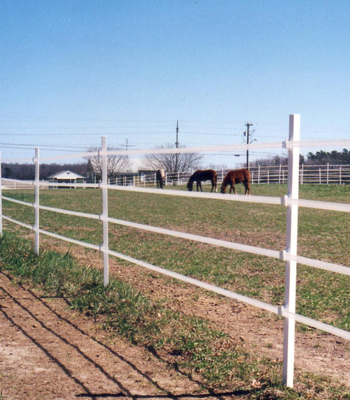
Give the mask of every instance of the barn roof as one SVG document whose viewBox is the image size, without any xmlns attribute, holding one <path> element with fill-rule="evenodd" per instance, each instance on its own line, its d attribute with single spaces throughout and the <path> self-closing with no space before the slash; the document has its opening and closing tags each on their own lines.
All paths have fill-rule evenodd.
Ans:
<svg viewBox="0 0 350 400">
<path fill-rule="evenodd" d="M 52 175 L 47 178 L 49 179 L 73 179 L 84 178 L 84 177 L 80 175 L 75 173 L 68 170 L 69 171 L 63 171 Z"/>
</svg>

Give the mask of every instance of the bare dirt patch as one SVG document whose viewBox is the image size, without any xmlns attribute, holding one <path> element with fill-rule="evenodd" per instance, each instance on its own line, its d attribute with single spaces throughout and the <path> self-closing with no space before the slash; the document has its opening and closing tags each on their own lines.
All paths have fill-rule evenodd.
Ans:
<svg viewBox="0 0 350 400">
<path fill-rule="evenodd" d="M 68 399 L 85 398 L 89 399 L 106 398 L 126 398 L 169 399 L 178 396 L 185 398 L 200 394 L 209 399 L 215 398 L 203 390 L 197 382 L 172 369 L 145 350 L 128 344 L 116 338 L 112 339 L 87 317 L 69 309 L 66 302 L 61 299 L 43 297 L 34 290 L 15 285 L 7 275 L 0 273 L 1 290 L 0 299 L 0 335 L 1 339 L 0 352 L 0 392 L 4 399 Z M 226 395 L 222 393 L 221 398 L 234 398 L 234 392 Z"/>
</svg>

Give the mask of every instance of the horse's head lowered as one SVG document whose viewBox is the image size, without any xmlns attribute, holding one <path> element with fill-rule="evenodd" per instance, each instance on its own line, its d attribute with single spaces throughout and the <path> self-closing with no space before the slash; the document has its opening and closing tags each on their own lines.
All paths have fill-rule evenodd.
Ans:
<svg viewBox="0 0 350 400">
<path fill-rule="evenodd" d="M 193 189 L 193 181 L 190 180 L 192 179 L 190 179 L 187 184 L 187 187 L 188 191 L 192 191 Z"/>
</svg>

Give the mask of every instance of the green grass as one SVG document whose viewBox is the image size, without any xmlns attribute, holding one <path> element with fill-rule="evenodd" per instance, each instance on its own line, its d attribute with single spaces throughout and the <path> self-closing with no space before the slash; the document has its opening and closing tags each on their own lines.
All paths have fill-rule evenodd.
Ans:
<svg viewBox="0 0 350 400">
<path fill-rule="evenodd" d="M 282 206 L 266 205 L 192 198 L 186 198 L 109 190 L 109 213 L 110 217 L 241 243 L 280 251 L 284 249 L 286 238 L 286 208 Z M 110 224 L 109 244 L 111 249 L 171 270 L 216 284 L 240 293 L 278 305 L 283 304 L 284 292 L 284 263 L 278 260 L 215 247 L 117 225 Z M 302 266 L 298 266 L 297 311 L 305 315 L 349 330 L 349 299 L 350 278 L 341 275 Z M 298 253 L 303 256 L 346 265 L 350 265 L 347 239 L 350 235 L 350 214 L 299 208 L 299 226 Z M 76 239 L 99 245 L 102 241 L 102 224 L 98 221 L 78 218 L 42 211 L 40 215 L 40 226 L 44 229 Z M 42 190 L 39 200 L 43 205 L 96 214 L 101 213 L 101 192 L 97 190 Z M 305 199 L 350 202 L 350 185 L 300 185 L 300 197 Z M 33 209 L 4 201 L 4 213 L 28 223 L 34 224 Z M 287 191 L 287 185 L 253 185 L 253 195 L 284 196 Z M 34 202 L 33 191 L 13 191 L 5 192 L 7 196 L 30 202 Z"/>
</svg>

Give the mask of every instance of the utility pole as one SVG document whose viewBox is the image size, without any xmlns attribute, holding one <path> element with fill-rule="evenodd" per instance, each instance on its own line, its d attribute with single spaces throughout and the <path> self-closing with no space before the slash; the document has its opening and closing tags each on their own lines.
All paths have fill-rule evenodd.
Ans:
<svg viewBox="0 0 350 400">
<path fill-rule="evenodd" d="M 249 130 L 250 126 L 254 126 L 252 125 L 254 124 L 246 123 L 246 132 L 244 132 L 244 136 L 245 134 L 247 138 L 247 144 L 250 144 L 250 134 Z M 246 167 L 249 171 L 249 151 L 247 148 L 246 155 Z"/>
<path fill-rule="evenodd" d="M 179 124 L 177 120 L 176 133 L 176 140 L 175 145 L 177 149 L 179 146 L 178 136 L 179 132 Z M 178 162 L 179 154 L 176 154 L 175 161 L 175 172 L 178 172 Z"/>
<path fill-rule="evenodd" d="M 177 149 L 179 145 L 178 139 L 179 129 L 179 125 L 177 120 L 176 133 L 176 140 L 175 145 Z"/>
</svg>

